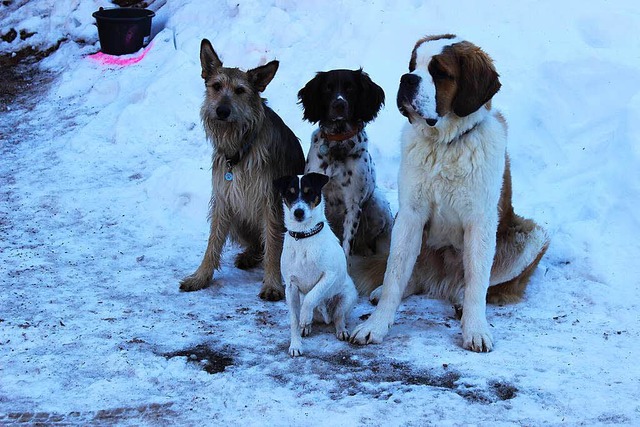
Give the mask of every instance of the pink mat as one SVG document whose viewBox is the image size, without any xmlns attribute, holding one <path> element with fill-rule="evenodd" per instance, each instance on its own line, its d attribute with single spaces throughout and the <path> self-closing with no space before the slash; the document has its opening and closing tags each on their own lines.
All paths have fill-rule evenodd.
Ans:
<svg viewBox="0 0 640 427">
<path fill-rule="evenodd" d="M 141 61 L 145 57 L 147 53 L 153 46 L 153 41 L 148 46 L 141 50 L 132 54 L 116 56 L 114 55 L 109 55 L 102 52 L 98 52 L 94 54 L 88 56 L 89 59 L 98 63 L 102 65 L 109 66 L 114 66 L 123 67 L 135 64 Z"/>
</svg>

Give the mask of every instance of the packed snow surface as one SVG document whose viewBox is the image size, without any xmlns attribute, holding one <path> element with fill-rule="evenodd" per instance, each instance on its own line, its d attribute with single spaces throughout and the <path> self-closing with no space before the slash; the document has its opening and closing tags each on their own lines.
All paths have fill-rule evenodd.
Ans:
<svg viewBox="0 0 640 427">
<path fill-rule="evenodd" d="M 640 166 L 640 4 L 636 1 L 383 1 L 167 1 L 155 13 L 151 45 L 121 62 L 102 61 L 92 13 L 108 1 L 32 0 L 0 5 L 0 33 L 24 30 L 33 36 L 0 43 L 0 52 L 8 53 L 32 46 L 40 50 L 60 46 L 39 65 L 57 76 L 48 91 L 27 108 L 15 103 L 0 109 L 0 425 L 27 420 L 80 424 L 161 425 L 569 425 L 640 424 L 639 232 Z M 548 230 L 553 241 L 528 287 L 525 299 L 518 304 L 486 309 L 497 345 L 489 355 L 462 350 L 459 323 L 448 303 L 414 295 L 403 303 L 383 344 L 360 347 L 336 340 L 329 327 L 318 327 L 305 342 L 306 356 L 292 359 L 287 354 L 289 335 L 286 303 L 264 302 L 257 297 L 263 270 L 239 271 L 232 266 L 237 247 L 228 245 L 213 287 L 193 293 L 179 293 L 178 281 L 196 269 L 206 245 L 211 151 L 198 117 L 205 87 L 200 76 L 199 47 L 202 38 L 209 38 L 226 65 L 248 69 L 278 58 L 281 68 L 263 95 L 308 149 L 313 125 L 303 122 L 297 92 L 319 70 L 362 67 L 387 93 L 386 107 L 367 130 L 380 184 L 396 210 L 400 132 L 405 120 L 395 108 L 395 93 L 415 41 L 426 34 L 453 33 L 482 47 L 495 61 L 503 87 L 492 102 L 507 117 L 516 212 L 536 220 Z M 351 329 L 374 308 L 361 297 L 348 325 Z"/>
</svg>

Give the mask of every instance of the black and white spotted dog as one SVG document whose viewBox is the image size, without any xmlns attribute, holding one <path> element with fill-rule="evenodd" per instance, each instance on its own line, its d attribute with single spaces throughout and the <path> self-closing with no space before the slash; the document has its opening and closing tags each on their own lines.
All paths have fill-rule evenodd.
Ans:
<svg viewBox="0 0 640 427">
<path fill-rule="evenodd" d="M 375 253 L 387 253 L 393 221 L 388 201 L 377 187 L 374 164 L 368 149 L 368 138 L 364 128 L 366 124 L 374 119 L 384 103 L 384 92 L 381 87 L 374 83 L 366 73 L 360 70 L 336 70 L 320 72 L 299 91 L 298 97 L 304 109 L 304 119 L 320 125 L 313 135 L 304 173 L 316 172 L 330 176 L 330 181 L 323 189 L 326 200 L 326 213 L 334 233 L 340 238 L 345 255 L 369 255 Z"/>
</svg>

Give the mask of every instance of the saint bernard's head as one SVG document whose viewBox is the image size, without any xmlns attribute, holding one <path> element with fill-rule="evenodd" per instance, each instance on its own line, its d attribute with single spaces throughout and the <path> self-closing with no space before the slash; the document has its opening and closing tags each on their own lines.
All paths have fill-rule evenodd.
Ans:
<svg viewBox="0 0 640 427">
<path fill-rule="evenodd" d="M 423 37 L 417 42 L 412 52 L 409 68 L 409 73 L 402 76 L 397 97 L 397 104 L 400 111 L 413 125 L 426 123 L 427 127 L 436 128 L 452 125 L 457 119 L 466 117 L 483 108 L 490 110 L 490 100 L 497 92 L 501 86 L 491 58 L 478 47 L 469 42 L 458 39 L 454 34 Z"/>
</svg>

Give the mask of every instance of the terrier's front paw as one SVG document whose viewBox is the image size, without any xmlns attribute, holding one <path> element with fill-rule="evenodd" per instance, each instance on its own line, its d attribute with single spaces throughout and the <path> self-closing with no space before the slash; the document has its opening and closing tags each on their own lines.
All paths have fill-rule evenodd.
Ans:
<svg viewBox="0 0 640 427">
<path fill-rule="evenodd" d="M 299 323 L 300 327 L 303 331 L 302 336 L 305 336 L 309 335 L 313 321 L 313 316 L 314 312 L 309 305 L 303 304 L 300 311 L 299 318 Z M 305 328 L 308 331 L 305 335 Z"/>
<path fill-rule="evenodd" d="M 300 323 L 301 335 L 302 337 L 306 337 L 310 335 L 311 333 L 311 323 L 309 323 L 303 324 L 302 322 Z"/>
<path fill-rule="evenodd" d="M 345 341 L 349 340 L 350 336 L 349 332 L 345 329 L 344 330 L 340 330 L 336 332 L 336 336 L 339 340 L 344 341 Z"/>
<path fill-rule="evenodd" d="M 209 287 L 211 283 L 211 277 L 201 277 L 195 273 L 182 279 L 180 283 L 180 291 L 190 292 L 200 290 Z"/>
<path fill-rule="evenodd" d="M 298 357 L 302 355 L 303 354 L 302 347 L 303 346 L 295 344 L 291 344 L 289 348 L 289 355 L 292 357 Z"/>
</svg>

